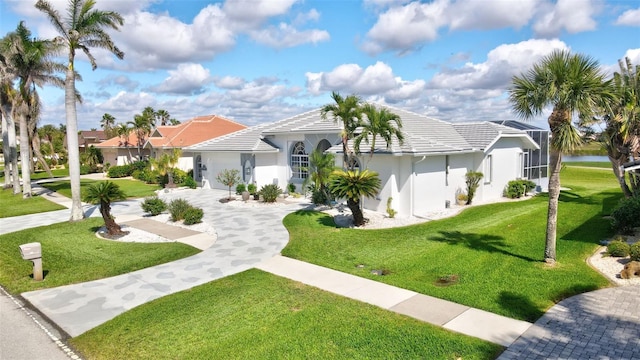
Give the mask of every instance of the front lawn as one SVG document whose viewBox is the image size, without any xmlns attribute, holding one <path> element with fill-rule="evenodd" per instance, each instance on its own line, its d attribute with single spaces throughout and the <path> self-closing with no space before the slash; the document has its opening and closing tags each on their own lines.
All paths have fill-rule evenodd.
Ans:
<svg viewBox="0 0 640 360">
<path fill-rule="evenodd" d="M 608 281 L 585 263 L 585 259 L 593 253 L 599 241 L 610 235 L 609 221 L 603 218 L 622 196 L 612 173 L 596 169 L 582 169 L 568 166 L 562 172 L 562 185 L 571 189 L 561 193 L 558 221 L 558 263 L 555 268 L 549 268 L 543 261 L 548 196 L 542 195 L 526 201 L 493 204 L 469 208 L 455 217 L 408 227 L 381 230 L 337 229 L 331 217 L 323 213 L 302 211 L 286 216 L 284 223 L 290 233 L 290 242 L 283 251 L 283 255 L 463 304 L 518 319 L 534 321 L 556 302 L 572 295 L 608 286 Z M 440 285 L 438 280 L 450 278 L 457 275 L 457 283 L 447 286 Z M 385 270 L 389 274 L 383 276 L 373 275 L 371 270 Z"/>
<path fill-rule="evenodd" d="M 417 320 L 307 286 L 254 269 L 159 299 L 131 310 L 102 325 L 75 338 L 70 341 L 86 358 L 95 359 L 341 359 L 493 359 L 504 349 L 498 345 L 448 331 Z"/>
<path fill-rule="evenodd" d="M 103 224 L 102 218 L 90 218 L 79 222 L 66 222 L 0 235 L 0 283 L 10 292 L 15 294 L 28 291 L 82 282 L 113 276 L 172 261 L 198 253 L 197 249 L 181 243 L 131 243 L 103 240 L 96 237 L 95 233 Z M 43 258 L 44 281 L 36 282 L 31 279 L 33 267 L 32 262 L 21 259 L 19 245 L 32 242 L 41 242 Z"/>
<path fill-rule="evenodd" d="M 17 216 L 65 209 L 65 207 L 52 202 L 40 196 L 34 196 L 24 200 L 21 193 L 14 195 L 13 190 L 10 188 L 0 190 L 0 218 Z"/>
<path fill-rule="evenodd" d="M 138 198 L 150 196 L 155 196 L 155 191 L 162 188 L 156 184 L 147 184 L 139 180 L 121 179 L 106 179 L 103 181 L 111 181 L 117 184 L 124 192 L 128 198 Z M 55 182 L 42 183 L 41 186 L 53 191 L 57 192 L 62 195 L 71 198 L 71 190 L 69 181 L 53 181 Z M 104 180 L 81 179 L 81 192 L 84 196 L 85 189 L 91 185 Z"/>
</svg>

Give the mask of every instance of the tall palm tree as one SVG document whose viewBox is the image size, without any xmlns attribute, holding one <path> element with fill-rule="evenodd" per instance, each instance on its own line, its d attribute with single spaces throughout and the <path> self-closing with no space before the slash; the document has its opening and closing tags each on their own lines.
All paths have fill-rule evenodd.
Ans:
<svg viewBox="0 0 640 360">
<path fill-rule="evenodd" d="M 77 132 L 76 94 L 75 81 L 76 76 L 74 64 L 76 51 L 81 50 L 86 54 L 94 70 L 97 66 L 95 59 L 91 53 L 89 48 L 100 48 L 108 50 L 121 60 L 125 54 L 116 47 L 105 28 L 118 29 L 124 22 L 122 16 L 116 12 L 94 10 L 95 0 L 69 0 L 66 17 L 64 20 L 47 0 L 38 0 L 35 7 L 45 13 L 59 34 L 55 41 L 63 43 L 68 52 L 68 61 L 65 82 L 65 103 L 68 149 L 68 158 L 71 190 L 72 194 L 71 221 L 81 220 L 85 216 L 82 210 L 80 186 L 80 161 Z"/>
<path fill-rule="evenodd" d="M 155 114 L 156 117 L 159 121 L 161 126 L 165 126 L 165 125 L 169 124 L 170 119 L 171 117 L 168 111 L 167 111 L 163 109 L 159 109 Z"/>
<path fill-rule="evenodd" d="M 327 116 L 330 112 L 335 123 L 341 122 L 343 127 L 341 133 L 343 152 L 343 166 L 349 170 L 353 170 L 355 163 L 352 158 L 354 156 L 349 148 L 348 141 L 353 138 L 355 130 L 358 128 L 361 118 L 361 98 L 353 94 L 343 98 L 339 93 L 334 91 L 331 96 L 335 104 L 330 104 L 324 105 L 321 109 L 321 115 L 322 119 L 327 119 Z"/>
<path fill-rule="evenodd" d="M 142 160 L 142 149 L 145 143 L 147 138 L 151 132 L 153 126 L 152 119 L 148 116 L 136 114 L 133 121 L 128 122 L 132 127 L 132 131 L 135 132 L 137 139 L 136 145 L 138 150 L 138 160 Z"/>
<path fill-rule="evenodd" d="M 336 170 L 332 173 L 329 184 L 329 188 L 332 194 L 337 198 L 346 198 L 348 206 L 352 213 L 354 226 L 362 226 L 365 222 L 363 214 L 360 205 L 361 197 L 375 197 L 380 189 L 381 183 L 377 173 L 369 170 L 357 171 Z"/>
<path fill-rule="evenodd" d="M 628 172 L 628 183 L 624 172 L 620 170 L 622 165 L 631 158 L 640 158 L 640 65 L 633 66 L 629 58 L 619 61 L 620 71 L 613 74 L 612 84 L 615 94 L 615 98 L 610 108 L 610 113 L 605 115 L 606 128 L 603 134 L 603 144 L 607 151 L 614 173 L 625 196 L 629 198 L 635 195 L 640 197 L 640 178 L 635 174 Z"/>
<path fill-rule="evenodd" d="M 360 154 L 360 146 L 363 141 L 368 144 L 370 143 L 370 160 L 375 152 L 376 140 L 378 136 L 385 140 L 387 149 L 390 149 L 394 136 L 400 144 L 403 144 L 404 138 L 402 131 L 402 122 L 400 117 L 386 108 L 379 109 L 374 105 L 366 103 L 362 108 L 362 113 L 367 117 L 362 119 L 360 125 L 361 133 L 357 135 L 354 141 L 355 152 Z"/>
<path fill-rule="evenodd" d="M 132 130 L 133 129 L 128 126 L 128 123 L 121 123 L 115 128 L 116 133 L 120 138 L 119 146 L 123 146 L 127 149 L 129 162 L 131 162 L 132 158 L 131 152 L 129 147 L 130 145 L 129 137 Z"/>
<path fill-rule="evenodd" d="M 52 41 L 32 38 L 30 30 L 25 26 L 24 22 L 20 22 L 15 31 L 8 34 L 5 38 L 2 46 L 8 63 L 18 81 L 18 93 L 13 105 L 19 120 L 20 138 L 21 166 L 23 189 L 23 198 L 31 198 L 31 150 L 30 143 L 34 130 L 30 132 L 30 122 L 34 122 L 31 127 L 35 129 L 40 109 L 40 102 L 36 87 L 48 84 L 63 87 L 63 80 L 54 74 L 64 69 L 64 65 L 54 62 L 50 58 L 57 50 L 57 45 Z M 46 163 L 36 146 L 36 152 L 47 170 Z"/>
<path fill-rule="evenodd" d="M 552 265 L 556 260 L 556 241 L 558 201 L 560 189 L 560 173 L 562 153 L 574 149 L 582 140 L 572 124 L 572 118 L 576 113 L 582 118 L 592 118 L 598 108 L 602 108 L 612 97 L 609 85 L 599 67 L 598 62 L 587 56 L 566 51 L 554 51 L 534 65 L 527 73 L 514 77 L 512 86 L 509 92 L 509 98 L 515 113 L 526 120 L 542 114 L 547 106 L 554 107 L 548 119 L 551 132 L 549 191 L 549 199 L 544 260 Z"/>
<path fill-rule="evenodd" d="M 113 133 L 113 129 L 115 125 L 115 122 L 116 118 L 110 114 L 109 113 L 105 113 L 102 117 L 101 122 L 101 126 L 103 129 L 107 138 L 111 138 L 114 134 Z"/>
<path fill-rule="evenodd" d="M 90 186 L 87 190 L 84 200 L 89 203 L 94 204 L 98 204 L 100 207 L 100 212 L 105 223 L 108 235 L 113 236 L 123 235 L 126 234 L 116 222 L 111 214 L 111 203 L 115 201 L 126 199 L 126 194 L 121 190 L 117 184 L 109 181 L 104 181 Z"/>
<path fill-rule="evenodd" d="M 12 81 L 13 79 L 13 74 L 3 53 L 4 49 L 0 47 L 0 111 L 2 119 L 2 127 L 3 153 L 5 161 L 4 173 L 5 177 L 4 188 L 12 187 L 14 196 L 20 192 L 20 183 L 17 156 L 17 147 L 16 128 L 13 116 L 14 110 L 13 104 L 17 97 L 17 92 L 13 87 Z"/>
</svg>

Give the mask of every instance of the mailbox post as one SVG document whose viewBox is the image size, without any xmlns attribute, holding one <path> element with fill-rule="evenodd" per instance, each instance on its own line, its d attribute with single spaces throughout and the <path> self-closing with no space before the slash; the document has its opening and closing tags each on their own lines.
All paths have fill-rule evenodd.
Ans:
<svg viewBox="0 0 640 360">
<path fill-rule="evenodd" d="M 33 262 L 33 276 L 35 281 L 39 281 L 43 280 L 42 257 L 41 244 L 38 242 L 24 244 L 19 246 L 21 255 L 24 260 L 29 260 Z"/>
</svg>

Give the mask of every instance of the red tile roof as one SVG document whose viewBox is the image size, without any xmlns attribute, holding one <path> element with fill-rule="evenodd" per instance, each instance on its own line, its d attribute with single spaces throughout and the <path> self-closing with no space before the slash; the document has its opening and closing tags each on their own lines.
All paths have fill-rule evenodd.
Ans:
<svg viewBox="0 0 640 360">
<path fill-rule="evenodd" d="M 158 126 L 147 140 L 147 145 L 156 148 L 181 148 L 193 145 L 246 128 L 246 126 L 231 120 L 215 115 L 197 116 L 196 117 L 178 125 L 172 126 Z M 124 140 L 118 137 L 114 137 L 98 145 L 98 147 L 124 147 Z M 129 137 L 129 146 L 135 147 L 137 143 L 137 137 L 133 131 Z"/>
</svg>

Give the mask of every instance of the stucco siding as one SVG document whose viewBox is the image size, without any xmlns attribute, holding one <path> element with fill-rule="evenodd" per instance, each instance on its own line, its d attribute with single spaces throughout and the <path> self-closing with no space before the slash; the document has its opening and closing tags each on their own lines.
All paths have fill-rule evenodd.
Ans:
<svg viewBox="0 0 640 360">
<path fill-rule="evenodd" d="M 202 173 L 203 179 L 207 180 L 210 188 L 227 190 L 226 186 L 217 182 L 216 177 L 222 170 L 229 169 L 235 169 L 241 172 L 242 168 L 240 161 L 240 154 L 236 153 L 206 153 L 202 153 L 202 164 L 207 168 Z"/>
<path fill-rule="evenodd" d="M 522 153 L 521 142 L 516 139 L 502 138 L 489 149 L 485 153 L 482 166 L 479 171 L 485 172 L 485 177 L 481 182 L 481 196 L 478 200 L 488 201 L 502 197 L 504 189 L 509 181 L 519 178 L 521 175 L 520 153 Z M 488 157 L 492 157 L 490 161 L 492 166 L 490 177 L 487 176 L 488 169 L 487 168 Z"/>
<path fill-rule="evenodd" d="M 438 210 L 445 208 L 445 202 L 447 199 L 446 187 L 445 162 L 445 156 L 430 156 L 422 158 L 414 158 L 413 171 L 414 169 L 413 188 L 413 215 L 419 216 L 423 216 L 428 212 Z"/>
<path fill-rule="evenodd" d="M 256 154 L 255 158 L 254 179 L 259 190 L 263 186 L 268 184 L 279 183 L 278 177 L 278 173 L 277 156 L 280 154 L 274 153 L 270 153 L 266 154 Z"/>
</svg>

